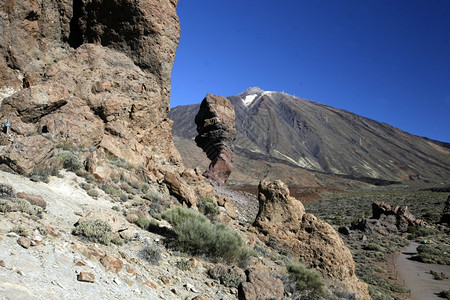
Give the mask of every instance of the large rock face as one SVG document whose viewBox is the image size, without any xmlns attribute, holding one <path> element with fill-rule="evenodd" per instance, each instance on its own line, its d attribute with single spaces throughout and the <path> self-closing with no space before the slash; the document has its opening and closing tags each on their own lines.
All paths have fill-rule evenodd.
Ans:
<svg viewBox="0 0 450 300">
<path fill-rule="evenodd" d="M 55 145 L 62 142 L 87 148 L 92 152 L 103 151 L 110 157 L 119 157 L 136 166 L 145 166 L 161 181 L 167 168 L 180 173 L 182 169 L 179 155 L 172 143 L 171 128 L 172 122 L 167 119 L 170 96 L 170 75 L 179 38 L 179 24 L 176 12 L 177 0 L 76 0 L 26 0 L 20 1 L 6 0 L 0 2 L 0 56 L 1 122 L 10 121 L 12 136 L 9 144 L 0 154 L 0 161 L 19 173 L 29 173 L 38 163 L 44 163 L 55 151 Z M 91 171 L 97 167 L 91 164 Z"/>
<path fill-rule="evenodd" d="M 290 196 L 288 187 L 281 181 L 268 182 L 263 180 L 259 186 L 259 211 L 254 224 L 258 227 L 264 241 L 276 240 L 279 245 L 289 251 L 293 256 L 302 258 L 307 266 L 316 269 L 329 281 L 341 282 L 347 289 L 356 293 L 365 299 L 370 299 L 367 286 L 359 281 L 355 274 L 355 265 L 350 252 L 346 247 L 336 231 L 327 223 L 318 219 L 314 215 L 306 213 L 302 203 L 298 200 Z"/>
<path fill-rule="evenodd" d="M 230 101 L 224 97 L 208 94 L 202 102 L 195 120 L 198 134 L 195 139 L 198 146 L 203 149 L 207 156 L 211 161 L 209 168 L 204 174 L 205 177 L 212 179 L 219 184 L 224 184 L 230 175 L 232 170 L 232 157 L 233 143 L 236 138 L 235 119 L 235 115 L 234 108 Z"/>
</svg>

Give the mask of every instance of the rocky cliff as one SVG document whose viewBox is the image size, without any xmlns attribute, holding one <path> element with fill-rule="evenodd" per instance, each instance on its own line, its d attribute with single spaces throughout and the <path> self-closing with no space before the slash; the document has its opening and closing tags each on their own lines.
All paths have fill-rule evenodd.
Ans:
<svg viewBox="0 0 450 300">
<path fill-rule="evenodd" d="M 80 147 L 87 150 L 78 155 L 89 171 L 101 180 L 111 175 L 109 160 L 118 158 L 144 172 L 147 179 L 165 183 L 181 201 L 195 202 L 193 193 L 180 175 L 184 170 L 179 155 L 172 142 L 171 128 L 172 122 L 166 117 L 169 110 L 171 71 L 179 38 L 180 28 L 176 12 L 177 0 L 145 1 L 62 0 L 22 1 L 7 0 L 0 2 L 0 56 L 1 122 L 10 124 L 9 135 L 1 139 L 4 147 L 0 153 L 0 162 L 16 172 L 27 174 L 38 168 L 45 168 L 61 148 Z"/>
</svg>

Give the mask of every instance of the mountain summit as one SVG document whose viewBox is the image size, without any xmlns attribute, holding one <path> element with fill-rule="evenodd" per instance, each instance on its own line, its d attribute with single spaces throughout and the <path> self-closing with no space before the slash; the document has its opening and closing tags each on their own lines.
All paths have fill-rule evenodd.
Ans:
<svg viewBox="0 0 450 300">
<path fill-rule="evenodd" d="M 361 178 L 367 181 L 376 180 L 400 181 L 416 179 L 442 181 L 450 179 L 450 150 L 438 142 L 412 135 L 390 125 L 366 118 L 347 111 L 297 97 L 281 92 L 265 91 L 255 86 L 237 95 L 228 97 L 235 109 L 237 134 L 236 145 L 236 154 L 250 159 L 281 163 L 291 167 L 352 178 Z M 176 106 L 168 116 L 174 120 L 173 135 L 191 140 L 196 134 L 194 120 L 199 105 Z"/>
</svg>

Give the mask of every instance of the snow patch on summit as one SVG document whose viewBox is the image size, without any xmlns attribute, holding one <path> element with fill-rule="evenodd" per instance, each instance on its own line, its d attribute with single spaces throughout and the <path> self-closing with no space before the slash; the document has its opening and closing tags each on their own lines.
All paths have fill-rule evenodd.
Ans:
<svg viewBox="0 0 450 300">
<path fill-rule="evenodd" d="M 258 95 L 256 94 L 250 94 L 252 95 L 246 95 L 244 100 L 243 98 L 244 105 L 245 104 L 247 106 L 249 106 L 255 99 Z"/>
</svg>

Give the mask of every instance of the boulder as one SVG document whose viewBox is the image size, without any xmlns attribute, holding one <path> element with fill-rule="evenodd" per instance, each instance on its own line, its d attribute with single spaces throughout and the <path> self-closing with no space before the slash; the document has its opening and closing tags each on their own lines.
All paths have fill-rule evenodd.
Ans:
<svg viewBox="0 0 450 300">
<path fill-rule="evenodd" d="M 280 279 L 272 277 L 268 272 L 261 270 L 251 269 L 246 271 L 247 275 L 247 281 L 241 283 L 239 287 L 238 298 L 241 300 L 255 300 L 278 299 L 283 299 L 284 289 L 283 283 Z"/>
<path fill-rule="evenodd" d="M 18 193 L 16 195 L 17 198 L 25 199 L 33 205 L 39 206 L 45 210 L 47 205 L 46 201 L 42 198 L 42 196 L 30 194 L 22 192 Z"/>
<path fill-rule="evenodd" d="M 399 231 L 406 232 L 409 226 L 419 227 L 425 225 L 425 222 L 411 214 L 406 206 L 397 206 L 393 208 L 387 203 L 380 201 L 375 201 L 372 205 L 372 217 L 369 219 L 362 219 L 355 225 L 352 227 L 366 232 L 374 234 L 387 235 L 395 233 Z"/>
<path fill-rule="evenodd" d="M 318 219 L 313 215 L 306 213 L 303 204 L 298 200 L 290 196 L 288 187 L 281 181 L 268 182 L 264 180 L 260 182 L 258 195 L 259 209 L 254 224 L 260 231 L 260 238 L 267 243 L 271 241 L 276 241 L 278 245 L 288 251 L 294 257 L 301 258 L 308 267 L 317 269 L 328 282 L 339 282 L 347 289 L 359 295 L 364 299 L 370 299 L 367 285 L 359 281 L 355 274 L 355 265 L 350 251 L 344 244 L 338 233 L 327 223 Z"/>
<path fill-rule="evenodd" d="M 232 157 L 233 143 L 236 138 L 235 117 L 235 113 L 234 108 L 230 101 L 224 97 L 215 95 L 208 94 L 202 102 L 198 113 L 195 118 L 198 134 L 195 139 L 198 146 L 203 149 L 207 156 L 211 161 L 209 168 L 203 175 L 208 178 L 221 185 L 225 183 L 230 175 L 232 170 Z"/>
</svg>

